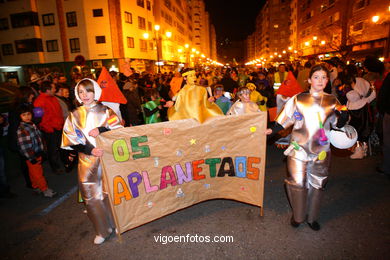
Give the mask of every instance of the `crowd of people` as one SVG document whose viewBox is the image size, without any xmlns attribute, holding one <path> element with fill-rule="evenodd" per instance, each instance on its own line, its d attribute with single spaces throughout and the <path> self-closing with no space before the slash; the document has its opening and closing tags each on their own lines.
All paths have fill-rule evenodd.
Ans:
<svg viewBox="0 0 390 260">
<path fill-rule="evenodd" d="M 94 242 L 101 245 L 114 228 L 111 217 L 106 215 L 106 196 L 102 190 L 100 161 L 103 151 L 96 147 L 95 137 L 101 133 L 113 129 L 187 118 L 195 118 L 201 123 L 214 116 L 235 115 L 264 111 L 269 114 L 267 134 L 273 136 L 292 128 L 283 138 L 288 138 L 288 162 L 289 176 L 286 180 L 287 193 L 293 210 L 291 225 L 297 228 L 309 215 L 308 224 L 314 230 L 320 229 L 317 219 L 321 192 L 325 186 L 328 172 L 330 145 L 324 135 L 319 146 L 312 147 L 311 128 L 328 130 L 332 127 L 341 127 L 348 123 L 358 131 L 358 142 L 351 155 L 350 159 L 363 159 L 369 152 L 370 142 L 379 141 L 383 148 L 384 159 L 377 171 L 390 175 L 389 157 L 390 99 L 390 59 L 383 62 L 368 56 L 361 67 L 351 63 L 347 64 L 336 57 L 322 62 L 310 60 L 303 64 L 297 63 L 280 64 L 276 67 L 253 69 L 239 68 L 187 69 L 174 73 L 139 73 L 132 69 L 129 76 L 111 70 L 110 75 L 128 102 L 119 105 L 119 111 L 114 111 L 98 102 L 102 91 L 97 81 L 99 75 L 84 78 L 77 74 L 69 81 L 63 76 L 36 77 L 28 86 L 19 87 L 13 106 L 9 110 L 7 121 L 0 117 L 1 130 L 8 128 L 8 149 L 18 154 L 26 186 L 46 197 L 54 197 L 56 193 L 48 184 L 43 174 L 42 161 L 47 158 L 52 174 L 63 174 L 72 170 L 79 160 L 78 172 L 80 192 L 86 204 L 88 216 L 94 224 L 96 235 Z M 12 197 L 4 172 L 4 148 L 0 149 L 1 197 Z M 306 200 L 308 191 L 312 205 L 306 213 Z M 307 118 L 319 118 L 315 124 Z M 314 169 L 310 172 L 298 170 L 307 168 Z M 274 110 L 278 111 L 278 116 L 271 115 Z M 299 110 L 306 106 L 307 110 Z"/>
</svg>

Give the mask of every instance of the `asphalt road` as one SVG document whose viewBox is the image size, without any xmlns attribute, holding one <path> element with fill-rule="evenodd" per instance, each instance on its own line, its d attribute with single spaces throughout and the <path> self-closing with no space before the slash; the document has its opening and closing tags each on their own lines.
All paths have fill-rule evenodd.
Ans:
<svg viewBox="0 0 390 260">
<path fill-rule="evenodd" d="M 62 176 L 47 174 L 48 184 L 60 193 L 54 200 L 34 195 L 25 187 L 21 176 L 11 178 L 12 189 L 19 197 L 12 199 L 0 199 L 0 259 L 162 259 L 390 259 L 390 182 L 388 178 L 375 172 L 375 167 L 380 158 L 373 155 L 362 160 L 350 160 L 345 154 L 333 156 L 330 179 L 326 190 L 319 222 L 322 226 L 321 230 L 315 233 L 306 224 L 296 229 L 289 226 L 290 210 L 282 182 L 286 173 L 282 151 L 268 145 L 265 184 L 264 216 L 259 216 L 260 211 L 257 207 L 234 201 L 224 200 L 214 200 L 201 203 L 177 212 L 122 234 L 121 239 L 113 237 L 100 246 L 93 244 L 94 233 L 92 226 L 83 210 L 83 204 L 78 203 L 75 190 L 76 180 L 76 171 Z M 155 242 L 159 237 L 187 235 L 194 236 L 231 236 L 234 240 L 229 243 L 208 243 L 204 242 L 170 243 Z"/>
</svg>

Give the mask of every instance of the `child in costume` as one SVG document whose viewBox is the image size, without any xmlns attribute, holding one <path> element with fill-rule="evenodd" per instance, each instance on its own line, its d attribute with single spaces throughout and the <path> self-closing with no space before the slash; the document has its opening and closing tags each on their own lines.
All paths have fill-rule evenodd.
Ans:
<svg viewBox="0 0 390 260">
<path fill-rule="evenodd" d="M 265 131 L 267 135 L 274 134 L 281 130 L 290 126 L 293 126 L 290 145 L 285 152 L 287 156 L 287 165 L 289 176 L 285 181 L 287 193 L 292 208 L 293 214 L 290 222 L 293 227 L 297 227 L 306 220 L 310 228 L 316 231 L 320 229 L 320 225 L 317 223 L 320 207 L 320 202 L 324 188 L 327 182 L 330 159 L 330 144 L 328 140 L 327 135 L 332 127 L 343 127 L 348 119 L 348 114 L 337 100 L 335 96 L 325 93 L 324 90 L 329 78 L 329 72 L 324 65 L 316 65 L 311 68 L 308 81 L 311 85 L 310 91 L 297 94 L 289 99 L 276 119 L 276 123 L 274 127 Z"/>
<path fill-rule="evenodd" d="M 250 95 L 250 100 L 258 105 L 259 109 L 262 111 L 267 111 L 267 98 L 261 95 L 256 89 L 256 85 L 252 83 L 247 83 L 246 86 L 251 92 Z"/>
<path fill-rule="evenodd" d="M 196 73 L 194 69 L 189 68 L 184 70 L 182 75 L 186 80 L 186 85 L 178 92 L 176 96 L 171 99 L 176 102 L 168 101 L 165 107 L 169 107 L 168 112 L 168 117 L 169 121 L 193 118 L 197 120 L 201 123 L 212 117 L 223 115 L 223 113 L 217 105 L 210 101 L 206 88 L 201 86 L 196 85 Z"/>
<path fill-rule="evenodd" d="M 94 241 L 95 244 L 101 244 L 112 233 L 114 226 L 114 222 L 112 217 L 107 194 L 103 189 L 102 176 L 102 170 L 100 162 L 100 158 L 103 154 L 103 150 L 96 147 L 96 142 L 95 138 L 101 133 L 114 129 L 121 128 L 120 120 L 113 110 L 105 106 L 98 102 L 102 91 L 97 82 L 91 79 L 85 78 L 78 83 L 75 88 L 75 92 L 76 98 L 82 105 L 70 114 L 66 120 L 63 131 L 62 140 L 62 149 L 72 149 L 78 151 L 79 160 L 78 171 L 78 176 L 79 188 L 87 209 L 87 214 L 93 224 L 96 234 Z"/>
<path fill-rule="evenodd" d="M 24 105 L 19 110 L 21 121 L 17 130 L 17 139 L 19 150 L 23 157 L 25 157 L 31 182 L 32 188 L 34 188 L 37 193 L 42 193 L 44 197 L 52 197 L 58 194 L 48 187 L 47 182 L 43 174 L 42 161 L 42 156 L 44 149 L 41 134 L 36 125 L 32 121 L 32 107 L 28 105 Z"/>
<path fill-rule="evenodd" d="M 236 94 L 237 100 L 231 107 L 227 113 L 227 115 L 240 115 L 250 113 L 260 112 L 261 111 L 258 106 L 258 105 L 250 100 L 250 95 L 251 91 L 246 87 L 240 87 L 237 92 Z"/>
<path fill-rule="evenodd" d="M 162 109 L 161 102 L 162 101 L 157 90 L 153 88 L 147 90 L 144 97 L 146 101 L 145 103 L 141 105 L 143 112 L 144 120 L 145 124 L 149 124 L 161 122 L 160 110 Z"/>
<path fill-rule="evenodd" d="M 227 113 L 231 106 L 231 102 L 230 99 L 224 96 L 224 89 L 223 85 L 219 84 L 218 84 L 214 86 L 213 100 L 219 107 L 226 116 L 226 112 Z"/>
</svg>

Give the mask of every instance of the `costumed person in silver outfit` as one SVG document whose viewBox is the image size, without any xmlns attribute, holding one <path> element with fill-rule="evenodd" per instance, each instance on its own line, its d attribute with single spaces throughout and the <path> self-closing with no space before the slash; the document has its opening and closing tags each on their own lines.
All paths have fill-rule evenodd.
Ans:
<svg viewBox="0 0 390 260">
<path fill-rule="evenodd" d="M 316 231 L 321 229 L 317 221 L 320 208 L 320 202 L 324 188 L 327 182 L 330 159 L 330 144 L 327 137 L 332 127 L 339 128 L 344 126 L 349 117 L 346 110 L 333 95 L 329 95 L 323 91 L 329 79 L 329 72 L 324 65 L 315 65 L 311 70 L 309 75 L 310 91 L 297 94 L 287 101 L 284 107 L 278 116 L 274 127 L 266 130 L 266 135 L 274 135 L 279 131 L 293 125 L 290 144 L 284 153 L 287 157 L 287 165 L 289 176 L 285 181 L 287 193 L 293 213 L 290 223 L 293 227 L 297 227 L 306 220 L 311 229 Z"/>
<path fill-rule="evenodd" d="M 236 95 L 238 98 L 236 102 L 234 103 L 226 114 L 227 115 L 240 115 L 250 113 L 262 112 L 261 111 L 256 103 L 255 103 L 250 100 L 250 96 L 251 92 L 248 87 L 244 86 L 246 87 L 240 87 L 237 92 Z"/>
<path fill-rule="evenodd" d="M 114 129 L 121 128 L 120 120 L 113 110 L 96 101 L 101 97 L 101 89 L 96 81 L 85 78 L 78 83 L 75 88 L 75 94 L 77 99 L 82 105 L 70 114 L 66 120 L 64 125 L 61 145 L 63 149 L 72 149 L 78 151 L 79 156 L 78 173 L 78 180 L 80 192 L 87 209 L 87 214 L 93 225 L 96 233 L 94 244 L 101 244 L 114 230 L 114 223 L 106 192 L 103 187 L 102 178 L 102 170 L 100 162 L 100 158 L 103 154 L 103 149 L 96 147 L 96 142 L 95 138 L 101 133 Z"/>
</svg>

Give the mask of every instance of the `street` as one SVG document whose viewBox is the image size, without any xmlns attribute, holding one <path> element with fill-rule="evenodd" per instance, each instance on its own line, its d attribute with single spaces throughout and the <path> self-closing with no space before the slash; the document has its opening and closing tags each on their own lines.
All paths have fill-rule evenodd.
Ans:
<svg viewBox="0 0 390 260">
<path fill-rule="evenodd" d="M 259 216 L 260 208 L 238 202 L 226 200 L 214 200 L 200 203 L 129 231 L 122 234 L 120 239 L 114 236 L 100 246 L 93 244 L 94 233 L 93 228 L 85 213 L 83 204 L 77 202 L 76 181 L 76 171 L 59 176 L 48 173 L 48 165 L 45 165 L 46 175 L 50 186 L 59 193 L 57 197 L 50 199 L 34 195 L 25 187 L 21 176 L 11 179 L 12 192 L 19 194 L 16 199 L 0 199 L 1 259 L 169 259 L 388 259 L 390 252 L 390 199 L 389 178 L 374 171 L 380 159 L 379 155 L 369 156 L 362 160 L 351 160 L 345 152 L 333 156 L 330 178 L 325 194 L 319 221 L 323 228 L 318 232 L 311 230 L 306 223 L 297 228 L 291 227 L 289 223 L 291 212 L 282 183 L 286 173 L 283 152 L 274 146 L 267 146 L 267 156 L 265 184 L 264 216 Z M 234 240 L 229 243 L 209 243 L 203 242 L 169 243 L 155 242 L 160 236 L 187 236 L 231 236 Z"/>
</svg>

